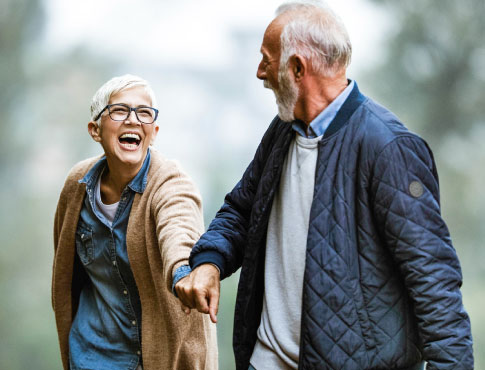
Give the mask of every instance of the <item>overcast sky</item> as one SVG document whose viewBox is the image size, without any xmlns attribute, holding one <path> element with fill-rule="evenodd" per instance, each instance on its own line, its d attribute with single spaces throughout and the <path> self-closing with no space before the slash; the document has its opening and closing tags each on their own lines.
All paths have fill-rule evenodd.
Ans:
<svg viewBox="0 0 485 370">
<path fill-rule="evenodd" d="M 153 0 L 86 0 L 80 1 L 46 0 L 48 20 L 46 34 L 46 41 L 50 50 L 56 52 L 82 44 L 107 54 L 122 55 L 127 61 L 144 59 L 154 63 L 164 63 L 206 66 L 219 66 L 230 62 L 231 34 L 232 29 L 251 30 L 262 34 L 273 17 L 275 9 L 282 3 L 278 0 L 250 0 L 240 1 L 206 0 L 202 1 L 190 0 L 167 1 Z M 371 63 L 377 56 L 377 45 L 385 33 L 386 26 L 382 12 L 365 0 L 328 0 L 329 5 L 342 17 L 348 29 L 354 48 L 354 65 L 364 65 Z"/>
</svg>

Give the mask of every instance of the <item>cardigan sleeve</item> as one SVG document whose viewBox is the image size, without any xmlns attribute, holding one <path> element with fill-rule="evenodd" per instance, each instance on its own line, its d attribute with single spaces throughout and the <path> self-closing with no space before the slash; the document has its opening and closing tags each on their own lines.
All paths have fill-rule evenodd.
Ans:
<svg viewBox="0 0 485 370">
<path fill-rule="evenodd" d="M 55 284 L 56 260 L 59 244 L 61 240 L 61 234 L 63 227 L 65 217 L 68 209 L 69 199 L 72 199 L 76 182 L 76 178 L 79 177 L 80 170 L 83 166 L 85 162 L 81 162 L 73 167 L 70 171 L 66 179 L 60 194 L 55 213 L 53 229 L 54 255 L 52 269 L 51 296 L 51 303 L 54 310 L 55 304 Z"/>
<path fill-rule="evenodd" d="M 55 309 L 55 303 L 54 284 L 55 264 L 55 260 L 58 246 L 60 231 L 62 223 L 61 216 L 61 209 L 65 207 L 65 206 L 61 204 L 62 200 L 62 197 L 60 197 L 56 209 L 54 220 L 53 236 L 54 244 L 54 256 L 52 266 L 51 290 L 51 300 L 52 308 Z"/>
<path fill-rule="evenodd" d="M 163 277 L 168 288 L 171 291 L 174 274 L 179 267 L 184 265 L 188 265 L 188 260 L 192 247 L 199 238 L 204 228 L 203 222 L 202 201 L 199 192 L 191 178 L 180 170 L 176 169 L 165 179 L 156 192 L 152 203 L 156 226 L 156 232 L 163 265 Z"/>
<path fill-rule="evenodd" d="M 374 213 L 381 236 L 399 268 L 409 295 L 413 301 L 420 335 L 423 342 L 423 355 L 428 364 L 427 369 L 473 369 L 472 338 L 469 318 L 463 306 L 460 289 L 462 282 L 461 268 L 446 225 L 441 216 L 439 201 L 439 188 L 436 168 L 431 152 L 423 140 L 414 136 L 403 136 L 394 140 L 383 149 L 375 163 L 371 187 L 371 196 L 373 200 Z"/>
</svg>

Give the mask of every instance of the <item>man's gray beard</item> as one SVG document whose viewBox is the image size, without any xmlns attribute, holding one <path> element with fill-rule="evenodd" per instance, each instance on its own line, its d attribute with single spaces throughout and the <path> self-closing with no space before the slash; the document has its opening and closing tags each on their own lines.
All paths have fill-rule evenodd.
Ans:
<svg viewBox="0 0 485 370">
<path fill-rule="evenodd" d="M 295 83 L 291 78 L 288 72 L 281 69 L 278 73 L 278 80 L 279 88 L 277 91 L 266 79 L 264 82 L 264 87 L 269 88 L 274 92 L 276 98 L 276 102 L 278 107 L 278 115 L 283 121 L 290 122 L 294 120 L 294 111 L 299 92 L 298 88 Z"/>
</svg>

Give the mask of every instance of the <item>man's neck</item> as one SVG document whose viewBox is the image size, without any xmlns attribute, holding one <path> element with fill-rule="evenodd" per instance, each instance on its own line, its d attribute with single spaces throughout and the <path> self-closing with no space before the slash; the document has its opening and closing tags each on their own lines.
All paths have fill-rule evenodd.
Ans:
<svg viewBox="0 0 485 370">
<path fill-rule="evenodd" d="M 307 126 L 329 105 L 343 92 L 348 85 L 348 81 L 345 74 L 345 71 L 331 77 L 313 76 L 300 86 L 299 100 L 295 108 L 295 118 L 299 119 L 304 122 Z"/>
</svg>

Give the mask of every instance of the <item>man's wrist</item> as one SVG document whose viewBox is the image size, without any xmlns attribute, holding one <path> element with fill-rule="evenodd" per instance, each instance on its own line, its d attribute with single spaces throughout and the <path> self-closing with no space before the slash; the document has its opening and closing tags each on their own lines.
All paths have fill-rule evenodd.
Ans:
<svg viewBox="0 0 485 370">
<path fill-rule="evenodd" d="M 220 270 L 218 266 L 214 263 L 206 263 L 206 264 L 214 266 L 217 270 L 219 274 L 220 277 Z M 200 268 L 200 265 L 199 266 Z"/>
<path fill-rule="evenodd" d="M 222 254 L 216 251 L 212 250 L 207 250 L 193 255 L 190 259 L 190 263 L 192 270 L 203 264 L 211 264 L 217 267 L 221 280 L 225 275 L 224 268 L 225 264 L 225 260 Z"/>
</svg>

